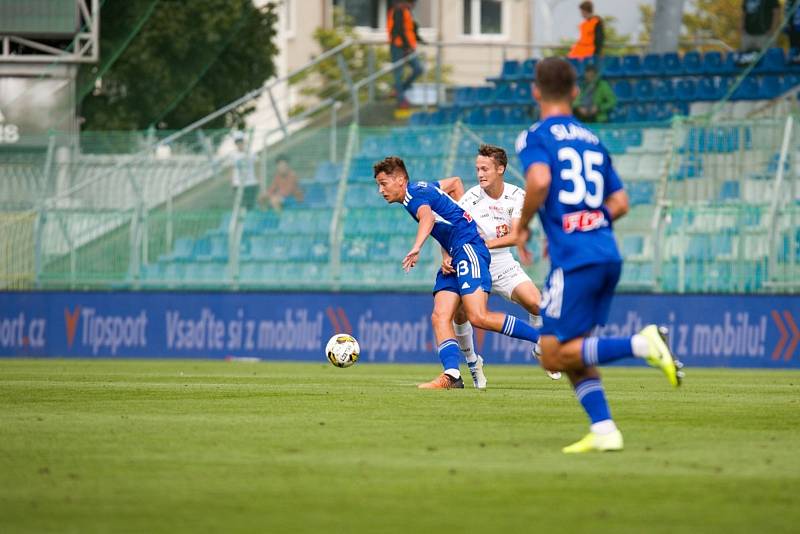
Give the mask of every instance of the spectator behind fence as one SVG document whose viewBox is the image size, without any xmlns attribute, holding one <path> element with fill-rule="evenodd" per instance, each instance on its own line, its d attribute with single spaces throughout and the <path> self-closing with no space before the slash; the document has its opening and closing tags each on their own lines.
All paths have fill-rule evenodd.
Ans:
<svg viewBox="0 0 800 534">
<path fill-rule="evenodd" d="M 243 190 L 242 193 L 241 206 L 247 209 L 251 209 L 254 207 L 259 188 L 259 184 L 255 172 L 255 164 L 254 157 L 248 153 L 245 143 L 245 135 L 241 132 L 235 132 L 233 135 L 236 149 L 232 156 L 233 162 L 233 168 L 231 176 L 231 184 L 235 193 L 240 186 Z"/>
<path fill-rule="evenodd" d="M 592 1 L 584 1 L 579 5 L 580 13 L 584 20 L 579 27 L 580 36 L 569 52 L 568 57 L 575 59 L 585 59 L 594 56 L 598 56 L 602 55 L 604 40 L 604 27 L 602 18 L 594 14 L 594 9 Z"/>
<path fill-rule="evenodd" d="M 416 1 L 395 0 L 394 5 L 387 11 L 387 30 L 389 38 L 391 61 L 396 62 L 407 56 L 416 52 L 418 42 L 423 42 L 418 33 L 418 26 L 413 17 L 412 10 Z M 404 109 L 408 107 L 408 102 L 405 98 L 405 93 L 424 70 L 418 57 L 415 56 L 402 66 L 394 70 L 395 86 L 395 96 L 399 107 Z M 403 79 L 406 64 L 413 69 L 408 78 Z"/>
<path fill-rule="evenodd" d="M 740 50 L 747 52 L 758 52 L 768 45 L 770 37 L 777 30 L 781 21 L 779 0 L 743 0 L 742 6 L 743 12 L 742 34 Z"/>
<path fill-rule="evenodd" d="M 277 159 L 276 172 L 269 187 L 263 194 L 260 199 L 262 205 L 268 203 L 271 208 L 276 210 L 280 210 L 284 207 L 290 207 L 303 200 L 303 192 L 299 185 L 297 175 L 290 167 L 288 158 L 284 155 L 279 155 Z"/>
<path fill-rule="evenodd" d="M 792 9 L 794 4 L 794 0 L 787 0 L 785 5 L 786 9 L 785 17 L 787 18 L 787 22 L 785 30 L 789 39 L 789 57 L 791 62 L 796 63 L 800 63 L 800 8 L 794 11 Z"/>
<path fill-rule="evenodd" d="M 585 68 L 584 77 L 584 82 L 580 89 L 580 93 L 573 103 L 574 112 L 577 118 L 583 122 L 596 123 L 607 122 L 609 114 L 616 106 L 617 100 L 615 95 L 608 82 L 601 77 L 594 65 L 589 65 Z"/>
</svg>

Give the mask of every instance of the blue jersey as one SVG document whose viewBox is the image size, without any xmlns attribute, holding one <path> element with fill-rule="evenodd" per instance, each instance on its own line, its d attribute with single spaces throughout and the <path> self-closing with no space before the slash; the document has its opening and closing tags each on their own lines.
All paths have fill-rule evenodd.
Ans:
<svg viewBox="0 0 800 534">
<path fill-rule="evenodd" d="M 542 163 L 549 166 L 552 179 L 545 203 L 540 207 L 539 214 L 547 239 L 552 268 L 561 268 L 566 271 L 592 264 L 622 261 L 603 202 L 611 194 L 622 189 L 622 183 L 613 167 L 607 150 L 595 135 L 572 116 L 555 116 L 535 124 L 517 137 L 516 148 L 525 174 L 532 164 Z"/>
<path fill-rule="evenodd" d="M 417 212 L 422 205 L 429 205 L 436 219 L 431 235 L 446 250 L 453 255 L 457 249 L 467 243 L 478 243 L 483 245 L 483 241 L 479 234 L 477 226 L 469 214 L 464 211 L 455 201 L 440 189 L 438 182 L 418 182 L 409 183 L 403 204 L 406 209 L 417 222 Z"/>
</svg>

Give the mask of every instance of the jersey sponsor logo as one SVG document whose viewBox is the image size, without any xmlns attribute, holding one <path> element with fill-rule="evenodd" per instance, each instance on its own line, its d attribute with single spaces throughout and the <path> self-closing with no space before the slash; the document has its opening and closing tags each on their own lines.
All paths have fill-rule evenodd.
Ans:
<svg viewBox="0 0 800 534">
<path fill-rule="evenodd" d="M 572 233 L 576 231 L 585 232 L 592 231 L 609 225 L 603 212 L 599 210 L 583 210 L 565 214 L 562 217 L 562 228 L 565 233 Z"/>
<path fill-rule="evenodd" d="M 463 218 L 467 220 L 468 222 L 472 222 L 473 220 L 472 216 L 467 212 L 465 211 L 463 211 Z"/>
<path fill-rule="evenodd" d="M 506 224 L 502 224 L 496 227 L 496 234 L 497 238 L 501 238 L 509 234 L 510 233 L 510 229 L 508 225 Z"/>
</svg>

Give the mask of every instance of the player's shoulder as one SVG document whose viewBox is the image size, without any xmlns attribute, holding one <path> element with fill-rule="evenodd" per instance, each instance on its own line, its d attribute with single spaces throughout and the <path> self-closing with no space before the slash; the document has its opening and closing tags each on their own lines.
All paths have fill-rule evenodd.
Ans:
<svg viewBox="0 0 800 534">
<path fill-rule="evenodd" d="M 540 129 L 542 122 L 538 121 L 532 125 L 527 129 L 520 132 L 517 137 L 515 143 L 515 148 L 517 153 L 522 152 L 529 144 L 531 139 L 536 136 Z"/>
<path fill-rule="evenodd" d="M 514 200 L 525 197 L 525 190 L 515 185 L 510 183 L 506 183 L 504 189 L 503 193 L 504 197 L 509 199 Z"/>
</svg>

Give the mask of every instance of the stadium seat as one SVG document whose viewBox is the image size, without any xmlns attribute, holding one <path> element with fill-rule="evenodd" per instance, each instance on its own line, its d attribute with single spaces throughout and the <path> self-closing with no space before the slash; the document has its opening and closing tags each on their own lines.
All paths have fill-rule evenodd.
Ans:
<svg viewBox="0 0 800 534">
<path fill-rule="evenodd" d="M 683 66 L 685 74 L 694 75 L 703 74 L 704 72 L 703 60 L 699 52 L 695 51 L 690 51 L 685 54 L 683 58 Z"/>
<path fill-rule="evenodd" d="M 629 77 L 635 77 L 641 75 L 642 71 L 641 56 L 637 55 L 625 55 L 622 60 L 622 75 Z"/>
<path fill-rule="evenodd" d="M 633 88 L 630 81 L 626 80 L 620 80 L 613 85 L 613 89 L 616 96 L 619 102 L 622 103 L 630 102 L 633 98 Z"/>
<path fill-rule="evenodd" d="M 758 79 L 752 75 L 743 79 L 738 87 L 734 91 L 731 98 L 733 100 L 755 100 L 759 98 L 760 90 Z"/>
<path fill-rule="evenodd" d="M 506 114 L 504 108 L 489 108 L 487 117 L 486 121 L 488 125 L 504 125 L 506 122 Z"/>
<path fill-rule="evenodd" d="M 654 92 L 655 98 L 659 101 L 664 102 L 668 102 L 673 100 L 675 96 L 672 80 L 668 78 L 665 79 L 657 80 L 654 87 Z"/>
<path fill-rule="evenodd" d="M 499 83 L 493 92 L 492 101 L 497 104 L 510 104 L 514 103 L 515 99 L 514 87 L 512 83 L 506 81 Z"/>
<path fill-rule="evenodd" d="M 662 64 L 662 56 L 659 54 L 647 54 L 642 61 L 642 74 L 654 76 L 663 75 L 664 71 Z"/>
<path fill-rule="evenodd" d="M 486 124 L 486 116 L 485 112 L 483 108 L 478 107 L 472 110 L 468 115 L 465 121 L 468 124 L 476 126 L 482 126 Z"/>
<path fill-rule="evenodd" d="M 759 92 L 758 96 L 762 99 L 766 99 L 768 100 L 776 98 L 782 94 L 782 81 L 779 76 L 773 75 L 767 75 L 760 78 Z"/>
<path fill-rule="evenodd" d="M 682 79 L 677 82 L 677 84 L 675 92 L 678 100 L 687 102 L 695 100 L 697 95 L 697 85 L 695 81 L 691 79 Z"/>
<path fill-rule="evenodd" d="M 537 61 L 534 59 L 526 59 L 522 64 L 517 79 L 523 82 L 532 82 L 535 76 L 535 69 Z"/>
<path fill-rule="evenodd" d="M 702 65 L 702 72 L 719 75 L 728 73 L 721 53 L 717 51 L 710 51 L 703 54 Z"/>
<path fill-rule="evenodd" d="M 621 61 L 619 56 L 605 56 L 602 60 L 602 76 L 606 78 L 613 78 L 622 75 L 622 68 Z"/>
<path fill-rule="evenodd" d="M 784 52 L 783 48 L 769 48 L 764 54 L 755 67 L 754 71 L 759 73 L 780 74 L 786 71 L 786 64 Z"/>
<path fill-rule="evenodd" d="M 511 80 L 515 79 L 518 75 L 520 71 L 520 65 L 519 61 L 515 60 L 507 60 L 504 61 L 501 73 L 500 78 L 504 80 Z"/>
<path fill-rule="evenodd" d="M 636 100 L 640 102 L 645 102 L 650 101 L 654 99 L 655 93 L 654 87 L 652 81 L 648 79 L 641 79 L 636 82 L 635 86 L 635 90 Z"/>
<path fill-rule="evenodd" d="M 663 73 L 667 76 L 675 76 L 682 75 L 684 72 L 683 64 L 679 55 L 674 52 L 663 54 L 662 59 L 662 67 Z"/>
<path fill-rule="evenodd" d="M 532 95 L 531 84 L 527 82 L 521 82 L 517 84 L 514 94 L 514 102 L 518 104 L 525 105 L 530 105 L 534 103 L 534 100 Z"/>
</svg>

